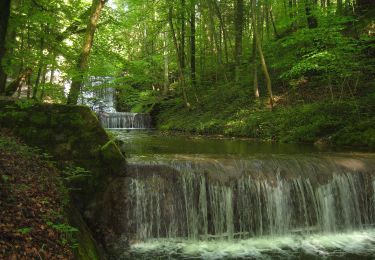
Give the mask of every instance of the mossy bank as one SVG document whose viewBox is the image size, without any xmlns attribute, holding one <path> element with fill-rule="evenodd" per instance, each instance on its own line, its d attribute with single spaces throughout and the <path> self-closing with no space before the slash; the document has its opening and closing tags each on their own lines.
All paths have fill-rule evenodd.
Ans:
<svg viewBox="0 0 375 260">
<path fill-rule="evenodd" d="M 188 109 L 182 105 L 177 106 L 173 100 L 167 101 L 155 107 L 154 112 L 157 127 L 162 130 L 173 130 L 204 134 L 219 134 L 255 138 L 260 140 L 293 143 L 312 143 L 330 145 L 348 146 L 375 149 L 375 95 L 373 94 L 367 97 L 355 100 L 328 102 L 318 102 L 310 104 L 304 104 L 289 106 L 277 105 L 272 111 L 259 104 L 244 101 L 225 105 L 229 100 L 218 102 L 211 98 L 203 101 L 202 105 Z"/>
</svg>

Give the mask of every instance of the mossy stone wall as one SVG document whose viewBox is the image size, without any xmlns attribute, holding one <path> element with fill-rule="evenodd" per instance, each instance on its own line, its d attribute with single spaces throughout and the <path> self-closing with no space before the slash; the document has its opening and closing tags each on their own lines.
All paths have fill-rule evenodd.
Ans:
<svg viewBox="0 0 375 260">
<path fill-rule="evenodd" d="M 16 101 L 7 99 L 0 99 L 0 127 L 11 129 L 13 133 L 19 137 L 29 145 L 38 147 L 53 156 L 55 160 L 63 165 L 66 162 L 73 162 L 75 166 L 79 166 L 91 172 L 92 177 L 86 178 L 83 182 L 78 184 L 80 191 L 75 194 L 77 206 L 82 209 L 88 202 L 94 198 L 97 193 L 104 189 L 106 185 L 111 179 L 117 175 L 122 175 L 125 170 L 125 159 L 115 143 L 111 141 L 106 132 L 101 125 L 96 116 L 88 107 L 82 106 L 72 106 L 52 104 L 43 104 L 37 103 Z"/>
</svg>

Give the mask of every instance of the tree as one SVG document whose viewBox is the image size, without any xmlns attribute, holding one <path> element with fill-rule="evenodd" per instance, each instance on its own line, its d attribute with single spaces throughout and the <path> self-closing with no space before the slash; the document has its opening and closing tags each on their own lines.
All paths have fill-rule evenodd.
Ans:
<svg viewBox="0 0 375 260">
<path fill-rule="evenodd" d="M 257 22 L 255 10 L 256 10 L 256 0 L 252 0 L 252 16 L 253 32 L 255 37 L 255 41 L 258 52 L 266 82 L 267 90 L 269 97 L 269 103 L 272 111 L 273 107 L 273 102 L 274 104 L 273 96 L 272 85 L 271 80 L 266 62 L 263 52 L 261 42 L 259 38 L 257 26 Z"/>
<path fill-rule="evenodd" d="M 190 34 L 190 52 L 191 56 L 190 57 L 190 61 L 191 79 L 193 87 L 197 86 L 196 85 L 196 10 L 195 12 L 196 5 L 195 0 L 189 0 L 191 1 L 190 20 L 190 29 L 191 27 Z"/>
<path fill-rule="evenodd" d="M 356 1 L 357 7 L 358 9 L 362 11 L 370 8 L 375 6 L 375 1 L 371 0 L 358 0 Z"/>
<path fill-rule="evenodd" d="M 91 8 L 91 12 L 89 21 L 86 29 L 86 33 L 84 39 L 80 56 L 77 65 L 77 74 L 73 77 L 70 91 L 68 97 L 68 104 L 77 105 L 78 97 L 82 87 L 84 76 L 84 74 L 88 67 L 89 58 L 90 54 L 93 44 L 95 32 L 99 21 L 101 12 L 107 0 L 93 0 Z"/>
<path fill-rule="evenodd" d="M 10 12 L 10 0 L 1 0 L 0 3 L 0 94 L 4 93 L 5 91 L 6 80 L 7 76 L 4 70 L 3 65 L 3 58 L 5 54 L 6 50 L 6 39 L 9 20 Z"/>
<path fill-rule="evenodd" d="M 187 107 L 191 107 L 188 101 L 186 90 L 186 84 L 184 72 L 184 56 L 182 47 L 182 43 L 179 48 L 179 46 L 177 38 L 173 21 L 173 6 L 172 2 L 169 1 L 168 13 L 168 17 L 169 27 L 170 27 L 173 41 L 177 57 L 178 66 L 179 74 L 179 83 L 183 93 L 184 102 Z M 181 40 L 182 41 L 184 41 L 183 36 Z"/>
<path fill-rule="evenodd" d="M 240 74 L 240 70 L 242 54 L 242 46 L 243 30 L 244 10 L 244 1 L 242 0 L 236 0 L 235 15 L 235 67 L 235 81 L 238 82 L 239 80 Z"/>
</svg>

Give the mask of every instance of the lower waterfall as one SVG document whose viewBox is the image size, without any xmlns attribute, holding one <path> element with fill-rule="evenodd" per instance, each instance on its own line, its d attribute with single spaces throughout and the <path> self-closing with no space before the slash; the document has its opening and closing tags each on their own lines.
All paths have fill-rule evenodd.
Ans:
<svg viewBox="0 0 375 260">
<path fill-rule="evenodd" d="M 358 157 L 354 159 L 343 156 L 308 157 L 300 156 L 294 158 L 279 156 L 272 156 L 265 158 L 227 159 L 185 156 L 165 157 L 160 156 L 155 159 L 135 159 L 129 169 L 130 179 L 127 183 L 128 195 L 126 201 L 128 229 L 136 242 L 131 248 L 137 252 L 158 251 L 169 250 L 179 254 L 198 255 L 199 259 L 222 259 L 216 253 L 220 251 L 220 243 L 227 243 L 225 251 L 239 249 L 233 256 L 235 260 L 241 255 L 262 254 L 257 251 L 277 250 L 296 246 L 295 250 L 300 251 L 302 247 L 319 255 L 325 245 L 335 250 L 353 237 L 353 246 L 360 240 L 370 256 L 375 254 L 375 233 L 372 228 L 375 223 L 375 160 L 367 157 Z M 213 253 L 203 257 L 207 250 Z M 262 248 L 258 250 L 253 249 L 258 246 Z M 263 248 L 269 242 L 268 248 Z"/>
</svg>

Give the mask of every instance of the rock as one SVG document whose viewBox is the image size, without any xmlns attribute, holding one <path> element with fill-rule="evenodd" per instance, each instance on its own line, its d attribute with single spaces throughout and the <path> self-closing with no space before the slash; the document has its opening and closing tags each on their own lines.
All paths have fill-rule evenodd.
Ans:
<svg viewBox="0 0 375 260">
<path fill-rule="evenodd" d="M 108 167 L 112 170 L 114 174 L 116 174 L 122 171 L 126 165 L 125 162 L 125 158 L 119 148 L 114 141 L 110 141 L 105 144 L 105 145 L 101 147 L 100 151 L 103 162 L 108 165 Z"/>
</svg>

